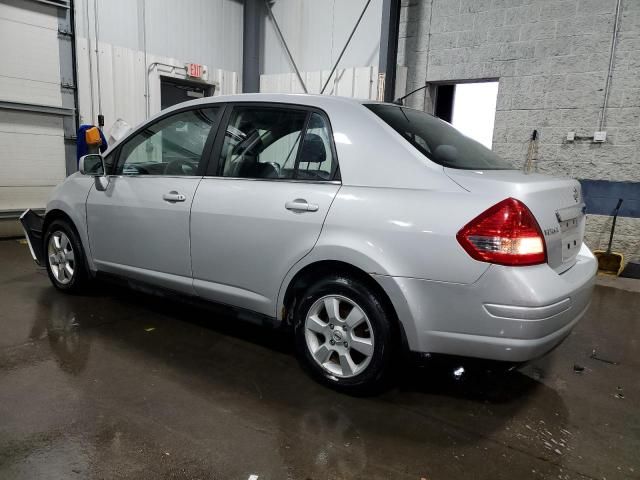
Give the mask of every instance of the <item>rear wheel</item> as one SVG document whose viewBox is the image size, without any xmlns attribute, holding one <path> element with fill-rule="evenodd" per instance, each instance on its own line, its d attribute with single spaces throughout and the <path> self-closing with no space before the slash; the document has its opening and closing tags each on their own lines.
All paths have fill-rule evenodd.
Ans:
<svg viewBox="0 0 640 480">
<path fill-rule="evenodd" d="M 45 235 L 46 263 L 47 272 L 52 283 L 57 289 L 71 293 L 79 292 L 85 289 L 90 281 L 83 249 L 75 229 L 65 220 L 53 220 L 48 227 Z"/>
<path fill-rule="evenodd" d="M 341 390 L 355 393 L 360 392 L 374 391 L 385 385 L 388 373 L 390 369 L 395 345 L 391 318 L 379 300 L 370 288 L 359 280 L 346 276 L 337 275 L 320 279 L 309 287 L 300 302 L 295 314 L 295 333 L 297 350 L 300 360 L 313 376 L 324 383 Z"/>
</svg>

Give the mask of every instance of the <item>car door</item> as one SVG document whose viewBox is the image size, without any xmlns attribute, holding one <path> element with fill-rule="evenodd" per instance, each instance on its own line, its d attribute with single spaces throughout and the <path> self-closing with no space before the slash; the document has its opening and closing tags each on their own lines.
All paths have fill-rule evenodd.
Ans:
<svg viewBox="0 0 640 480">
<path fill-rule="evenodd" d="M 288 270 L 311 250 L 319 237 L 326 214 L 340 186 L 338 166 L 329 123 L 325 113 L 302 107 L 261 104 L 236 104 L 225 113 L 208 174 L 201 182 L 192 207 L 191 220 L 191 246 L 194 287 L 198 295 L 211 300 L 249 309 L 270 316 L 275 316 L 276 300 L 280 285 Z"/>
<path fill-rule="evenodd" d="M 203 158 L 208 158 L 219 117 L 221 107 L 190 108 L 169 114 L 141 128 L 119 147 L 107 188 L 103 192 L 93 187 L 87 199 L 87 220 L 91 253 L 99 271 L 123 275 L 187 293 L 193 293 L 189 238 L 189 214 L 195 192 L 205 170 Z"/>
</svg>

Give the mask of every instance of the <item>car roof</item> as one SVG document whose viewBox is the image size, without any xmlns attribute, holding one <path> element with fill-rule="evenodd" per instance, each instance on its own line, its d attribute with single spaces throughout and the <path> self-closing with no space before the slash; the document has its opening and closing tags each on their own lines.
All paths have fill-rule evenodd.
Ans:
<svg viewBox="0 0 640 480">
<path fill-rule="evenodd" d="M 163 110 L 162 114 L 185 107 L 199 105 L 207 105 L 220 103 L 239 102 L 261 102 L 278 103 L 307 106 L 311 106 L 323 109 L 339 104 L 360 105 L 373 102 L 369 100 L 358 99 L 346 97 L 315 94 L 298 94 L 276 93 L 245 93 L 241 94 L 222 95 L 202 98 L 180 103 Z"/>
<path fill-rule="evenodd" d="M 215 105 L 221 103 L 246 102 L 257 102 L 276 103 L 307 106 L 315 107 L 324 110 L 330 110 L 332 106 L 347 106 L 358 107 L 365 104 L 374 102 L 369 100 L 329 95 L 311 94 L 264 93 L 244 93 L 240 94 L 222 95 L 200 98 L 180 103 L 164 109 L 135 125 L 131 129 L 124 137 L 111 145 L 103 154 L 107 154 L 115 148 L 123 140 L 128 137 L 129 133 L 136 131 L 142 126 L 153 122 L 171 112 L 194 106 L 200 106 Z"/>
</svg>

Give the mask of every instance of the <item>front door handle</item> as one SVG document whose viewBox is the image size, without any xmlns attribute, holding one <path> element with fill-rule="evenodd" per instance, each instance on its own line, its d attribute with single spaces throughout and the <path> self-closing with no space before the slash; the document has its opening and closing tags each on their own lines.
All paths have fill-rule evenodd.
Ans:
<svg viewBox="0 0 640 480">
<path fill-rule="evenodd" d="M 286 202 L 284 207 L 288 210 L 296 212 L 313 212 L 318 211 L 319 207 L 317 204 L 313 204 L 309 203 L 304 199 L 294 199 L 296 200 Z"/>
<path fill-rule="evenodd" d="M 163 195 L 163 200 L 164 200 L 171 203 L 179 202 L 183 202 L 186 200 L 186 196 L 178 193 L 177 191 L 172 191 Z"/>
</svg>

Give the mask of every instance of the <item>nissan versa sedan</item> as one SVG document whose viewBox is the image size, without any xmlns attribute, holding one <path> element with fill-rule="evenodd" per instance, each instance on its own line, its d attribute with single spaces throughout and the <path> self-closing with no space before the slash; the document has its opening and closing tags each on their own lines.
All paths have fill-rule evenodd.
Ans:
<svg viewBox="0 0 640 480">
<path fill-rule="evenodd" d="M 100 274 L 125 278 L 130 284 L 168 291 L 253 312 L 257 318 L 292 330 L 301 363 L 318 379 L 341 390 L 369 389 L 385 382 L 398 355 L 408 351 L 424 355 L 442 354 L 520 363 L 543 355 L 564 340 L 589 306 L 597 266 L 593 255 L 583 242 L 585 210 L 578 181 L 524 173 L 437 117 L 404 106 L 328 96 L 249 94 L 201 99 L 177 105 L 144 122 L 102 155 L 83 156 L 76 172 L 54 190 L 43 218 L 28 210 L 21 217 L 35 261 L 45 266 L 55 288 L 71 294 L 85 288 Z"/>
</svg>

